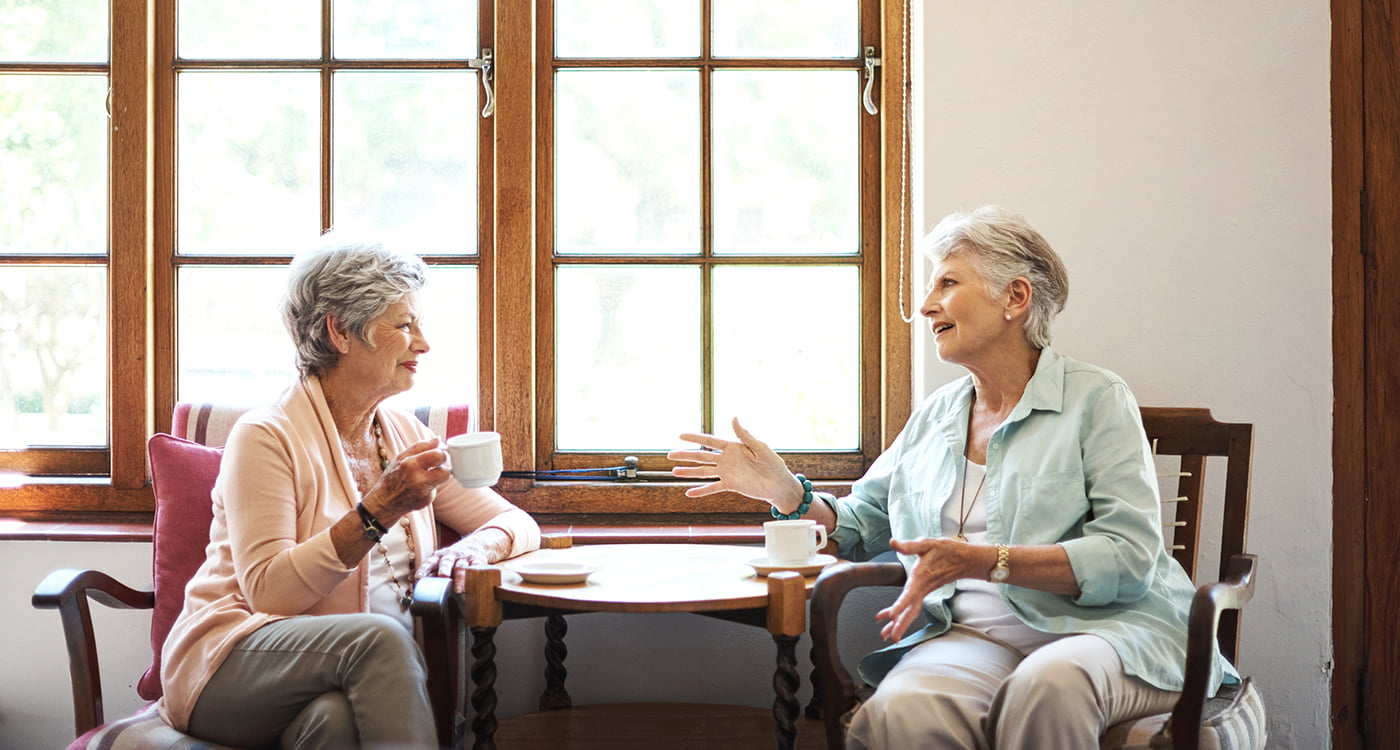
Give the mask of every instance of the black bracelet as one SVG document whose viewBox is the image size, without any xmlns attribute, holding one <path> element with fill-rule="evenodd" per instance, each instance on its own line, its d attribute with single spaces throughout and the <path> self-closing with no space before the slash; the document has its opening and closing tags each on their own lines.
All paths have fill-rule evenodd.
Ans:
<svg viewBox="0 0 1400 750">
<path fill-rule="evenodd" d="M 356 510 L 360 517 L 363 527 L 364 536 L 372 541 L 378 542 L 383 535 L 387 534 L 387 530 L 360 501 L 356 506 Z"/>
</svg>

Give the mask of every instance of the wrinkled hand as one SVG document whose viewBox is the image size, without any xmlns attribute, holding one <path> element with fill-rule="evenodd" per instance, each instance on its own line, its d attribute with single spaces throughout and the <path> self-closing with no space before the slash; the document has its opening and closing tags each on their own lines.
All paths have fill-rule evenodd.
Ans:
<svg viewBox="0 0 1400 750">
<path fill-rule="evenodd" d="M 451 546 L 439 549 L 427 556 L 416 572 L 415 579 L 431 576 L 451 577 L 453 582 L 453 591 L 458 594 L 465 593 L 466 570 L 470 567 L 480 565 L 489 565 L 492 561 L 490 554 L 486 549 L 467 538 Z"/>
<path fill-rule="evenodd" d="M 938 588 L 963 576 L 967 562 L 966 555 L 969 544 L 946 538 L 921 538 L 909 541 L 891 540 L 891 548 L 900 553 L 916 555 L 920 558 L 911 571 L 900 595 L 890 607 L 880 610 L 876 615 L 877 622 L 885 622 L 880 636 L 887 641 L 897 641 L 921 614 L 924 598 Z"/>
<path fill-rule="evenodd" d="M 746 430 L 735 417 L 731 425 L 739 441 L 730 441 L 707 434 L 685 433 L 679 437 L 684 441 L 698 444 L 711 450 L 673 450 L 667 454 L 668 459 L 696 464 L 692 466 L 677 466 L 672 468 L 673 477 L 695 479 L 717 479 L 711 483 L 688 489 L 685 494 L 689 497 L 701 497 L 725 491 L 731 491 L 771 503 L 793 496 L 794 488 L 799 502 L 802 490 L 783 460 L 776 453 Z"/>
<path fill-rule="evenodd" d="M 367 508 L 382 522 L 388 525 L 409 512 L 425 507 L 433 501 L 438 487 L 451 479 L 448 455 L 439 440 L 431 439 L 415 443 L 393 459 L 379 480 L 364 499 Z"/>
</svg>

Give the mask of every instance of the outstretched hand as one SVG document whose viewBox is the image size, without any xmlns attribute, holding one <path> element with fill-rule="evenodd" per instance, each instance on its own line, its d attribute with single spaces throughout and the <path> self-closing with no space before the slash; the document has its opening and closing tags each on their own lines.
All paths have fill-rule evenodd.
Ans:
<svg viewBox="0 0 1400 750">
<path fill-rule="evenodd" d="M 911 571 L 899 596 L 892 605 L 876 613 L 876 621 L 885 623 L 881 630 L 881 638 L 891 642 L 897 641 L 921 614 L 924 599 L 939 587 L 963 577 L 967 563 L 965 555 L 970 545 L 947 538 L 922 538 L 908 541 L 891 540 L 891 548 L 902 554 L 916 555 L 920 558 Z"/>
<path fill-rule="evenodd" d="M 796 495 L 800 502 L 802 488 L 781 458 L 769 447 L 746 430 L 735 417 L 731 425 L 739 441 L 730 441 L 707 434 L 685 433 L 680 436 L 682 440 L 703 446 L 700 450 L 681 449 L 670 451 L 667 458 L 695 465 L 674 466 L 671 473 L 678 478 L 717 480 L 686 490 L 687 497 L 701 497 L 726 491 L 731 491 L 771 503 Z"/>
</svg>

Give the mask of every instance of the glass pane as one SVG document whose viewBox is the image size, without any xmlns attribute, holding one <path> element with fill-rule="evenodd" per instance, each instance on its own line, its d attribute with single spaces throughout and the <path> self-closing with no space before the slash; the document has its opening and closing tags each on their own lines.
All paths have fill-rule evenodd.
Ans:
<svg viewBox="0 0 1400 750">
<path fill-rule="evenodd" d="M 186 0 L 179 3 L 178 22 L 178 56 L 187 59 L 296 59 L 319 58 L 321 53 L 320 30 L 320 0 L 241 0 L 237 2 L 211 2 L 207 0 Z"/>
<path fill-rule="evenodd" d="M 479 337 L 478 294 L 478 272 L 476 267 L 452 267 L 430 266 L 427 285 L 420 294 L 422 326 L 431 350 L 421 360 L 414 387 L 410 391 L 391 398 L 389 402 L 401 408 L 409 409 L 428 404 L 465 403 L 471 405 L 474 416 L 480 402 L 478 388 L 478 343 Z"/>
<path fill-rule="evenodd" d="M 177 273 L 177 325 L 178 399 L 186 401 L 211 401 L 251 407 L 269 403 L 297 378 L 294 350 L 280 316 L 279 305 L 286 286 L 287 267 L 182 267 Z"/>
<path fill-rule="evenodd" d="M 556 252 L 562 254 L 698 254 L 700 247 L 700 138 L 697 71 L 561 71 L 556 78 L 555 144 Z"/>
<path fill-rule="evenodd" d="M 104 267 L 6 266 L 0 274 L 0 358 L 0 448 L 10 449 L 34 446 L 105 446 L 107 442 L 107 322 L 107 273 Z"/>
<path fill-rule="evenodd" d="M 713 53 L 718 56 L 749 57 L 850 58 L 859 53 L 859 1 L 847 0 L 713 0 Z"/>
<path fill-rule="evenodd" d="M 669 267 L 568 267 L 558 268 L 556 282 L 556 439 L 561 450 L 661 450 L 674 446 L 678 433 L 701 427 L 700 277 L 698 269 Z"/>
<path fill-rule="evenodd" d="M 334 54 L 340 58 L 426 58 L 469 59 L 477 56 L 477 3 L 459 0 L 336 0 L 334 7 Z"/>
<path fill-rule="evenodd" d="M 414 253 L 477 253 L 477 128 L 479 123 L 476 74 L 459 71 L 397 72 L 338 73 L 335 78 L 333 226 L 367 233 Z"/>
<path fill-rule="evenodd" d="M 0 61 L 27 62 L 107 62 L 109 55 L 109 12 L 107 0 L 0 0 Z"/>
<path fill-rule="evenodd" d="M 554 6 L 556 56 L 561 58 L 582 57 L 634 58 L 639 57 L 697 57 L 700 53 L 701 13 L 699 0 L 556 0 Z"/>
<path fill-rule="evenodd" d="M 256 406 L 268 403 L 297 378 L 294 349 L 280 317 L 279 306 L 286 284 L 286 267 L 185 267 L 179 270 L 178 344 L 180 400 L 218 400 L 239 405 Z M 429 282 L 421 297 L 424 328 L 431 348 L 420 369 L 414 389 L 395 398 L 396 405 L 408 408 L 427 403 L 477 403 L 477 269 L 459 268 L 429 268 Z"/>
<path fill-rule="evenodd" d="M 178 77 L 179 142 L 177 251 L 186 254 L 269 254 L 291 252 L 314 243 L 320 234 L 319 123 L 319 84 L 316 72 L 220 72 L 185 72 Z"/>
<path fill-rule="evenodd" d="M 0 75 L 0 253 L 106 254 L 107 248 L 107 119 L 104 107 L 107 85 L 107 76 Z"/>
<path fill-rule="evenodd" d="M 853 254 L 859 252 L 859 93 L 855 71 L 788 71 L 717 71 L 713 77 L 714 158 L 714 252 L 736 254 Z"/>
<path fill-rule="evenodd" d="M 737 415 L 745 427 L 777 450 L 851 450 L 859 448 L 860 293 L 858 268 L 851 266 L 821 267 L 780 267 L 718 267 L 713 275 L 715 419 L 716 429 L 728 431 L 730 420 Z"/>
</svg>

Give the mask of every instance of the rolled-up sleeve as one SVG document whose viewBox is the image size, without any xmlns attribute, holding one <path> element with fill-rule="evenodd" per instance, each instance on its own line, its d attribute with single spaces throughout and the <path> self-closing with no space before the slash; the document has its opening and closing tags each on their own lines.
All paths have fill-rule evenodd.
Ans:
<svg viewBox="0 0 1400 750">
<path fill-rule="evenodd" d="M 1097 606 L 1138 601 L 1148 593 L 1163 542 L 1160 521 L 1160 504 L 1154 464 L 1140 421 L 1138 406 L 1127 387 L 1117 382 L 1102 390 L 1090 409 L 1091 417 L 1083 421 L 1082 445 L 1086 491 L 1091 510 L 1079 538 L 1059 542 L 1066 553 L 1082 593 L 1073 601 L 1082 606 Z"/>
</svg>

